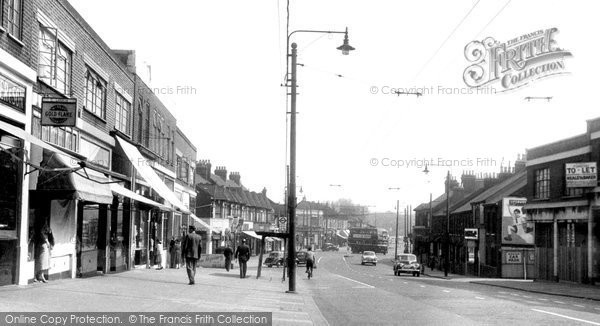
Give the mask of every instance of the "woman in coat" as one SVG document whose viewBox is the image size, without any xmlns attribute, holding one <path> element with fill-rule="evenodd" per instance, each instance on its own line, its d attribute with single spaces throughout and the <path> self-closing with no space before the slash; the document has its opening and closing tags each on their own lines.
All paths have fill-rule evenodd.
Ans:
<svg viewBox="0 0 600 326">
<path fill-rule="evenodd" d="M 46 283 L 47 281 L 44 274 L 47 274 L 50 267 L 50 262 L 51 250 L 54 245 L 54 240 L 51 228 L 46 224 L 42 229 L 38 231 L 35 242 L 36 246 L 36 251 L 35 268 L 37 272 L 34 278 L 34 282 L 39 281 Z"/>
</svg>

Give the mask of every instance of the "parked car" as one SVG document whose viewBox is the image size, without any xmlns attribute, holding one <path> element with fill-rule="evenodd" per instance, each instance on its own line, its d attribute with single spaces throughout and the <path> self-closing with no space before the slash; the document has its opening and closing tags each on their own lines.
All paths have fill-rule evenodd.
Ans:
<svg viewBox="0 0 600 326">
<path fill-rule="evenodd" d="M 325 243 L 323 247 L 323 251 L 339 251 L 339 247 L 334 244 L 330 243 Z"/>
<path fill-rule="evenodd" d="M 412 274 L 414 276 L 419 277 L 421 270 L 421 265 L 417 261 L 417 257 L 413 254 L 401 254 L 396 257 L 393 265 L 394 275 L 398 276 L 402 273 Z"/>
<path fill-rule="evenodd" d="M 377 264 L 377 257 L 374 251 L 364 251 L 362 255 L 362 257 L 361 264 L 364 265 L 368 263 L 375 265 Z"/>
<path fill-rule="evenodd" d="M 274 251 L 269 253 L 268 257 L 265 259 L 264 264 L 265 265 L 269 267 L 275 266 L 279 267 L 284 265 L 284 252 L 282 251 Z"/>
<path fill-rule="evenodd" d="M 305 251 L 298 251 L 296 254 L 296 261 L 297 265 L 306 265 L 307 257 L 307 252 Z"/>
</svg>

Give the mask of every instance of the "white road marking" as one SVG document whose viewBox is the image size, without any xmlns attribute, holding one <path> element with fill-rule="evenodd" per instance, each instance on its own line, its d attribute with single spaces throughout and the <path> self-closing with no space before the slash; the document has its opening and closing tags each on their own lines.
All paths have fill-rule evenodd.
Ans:
<svg viewBox="0 0 600 326">
<path fill-rule="evenodd" d="M 355 280 L 339 275 L 335 275 L 337 276 L 344 279 L 357 283 L 370 288 L 374 288 L 375 287 L 368 284 Z"/>
<path fill-rule="evenodd" d="M 559 304 L 565 304 L 565 302 L 559 301 L 552 301 Z"/>
<path fill-rule="evenodd" d="M 550 301 L 548 299 L 542 298 L 538 298 L 538 300 L 543 301 Z"/>
<path fill-rule="evenodd" d="M 408 284 L 408 282 L 403 282 L 403 284 Z"/>
<path fill-rule="evenodd" d="M 477 299 L 484 300 L 484 298 L 482 297 L 474 297 Z"/>
<path fill-rule="evenodd" d="M 586 308 L 585 307 L 584 305 L 574 304 L 572 305 L 574 306 L 582 308 Z"/>
<path fill-rule="evenodd" d="M 447 293 L 451 293 L 450 292 L 449 290 L 443 290 L 443 292 Z"/>
<path fill-rule="evenodd" d="M 600 308 L 596 307 L 593 309 L 598 310 L 600 310 Z"/>
<path fill-rule="evenodd" d="M 572 317 L 555 313 L 537 309 L 530 309 L 537 312 L 544 313 L 560 317 L 568 319 L 586 323 L 596 325 L 600 325 L 600 323 L 595 322 L 577 318 Z"/>
<path fill-rule="evenodd" d="M 524 298 L 528 298 L 528 299 L 532 297 L 530 296 L 523 295 Z"/>
<path fill-rule="evenodd" d="M 424 285 L 420 285 L 421 288 L 425 288 L 425 286 Z"/>
<path fill-rule="evenodd" d="M 498 293 L 505 294 L 507 294 L 507 292 L 502 291 L 498 291 Z"/>
</svg>

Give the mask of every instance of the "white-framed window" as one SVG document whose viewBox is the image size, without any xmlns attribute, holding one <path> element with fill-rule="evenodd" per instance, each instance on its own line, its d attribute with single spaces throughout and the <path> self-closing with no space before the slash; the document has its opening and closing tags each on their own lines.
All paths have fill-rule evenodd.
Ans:
<svg viewBox="0 0 600 326">
<path fill-rule="evenodd" d="M 129 123 L 130 119 L 131 105 L 121 94 L 117 93 L 116 97 L 115 128 L 128 135 L 130 134 L 130 130 Z"/>
<path fill-rule="evenodd" d="M 106 111 L 106 107 L 105 103 L 106 99 L 106 82 L 98 74 L 88 67 L 86 75 L 86 90 L 85 109 L 90 112 L 102 119 L 105 119 Z"/>
<path fill-rule="evenodd" d="M 56 35 L 56 31 L 40 25 L 39 42 L 38 67 L 38 78 L 65 95 L 70 95 L 71 72 L 72 54 L 70 50 L 63 44 L 59 41 Z"/>
</svg>

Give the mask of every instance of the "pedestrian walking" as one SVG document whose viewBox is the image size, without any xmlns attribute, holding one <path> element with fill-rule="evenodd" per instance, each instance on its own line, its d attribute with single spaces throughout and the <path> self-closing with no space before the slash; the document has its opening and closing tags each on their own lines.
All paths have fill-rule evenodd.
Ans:
<svg viewBox="0 0 600 326">
<path fill-rule="evenodd" d="M 231 265 L 231 259 L 233 255 L 233 250 L 228 246 L 224 249 L 223 253 L 225 258 L 225 267 L 228 272 L 230 271 Z"/>
<path fill-rule="evenodd" d="M 242 244 L 238 246 L 235 253 L 235 258 L 239 260 L 238 261 L 240 268 L 240 278 L 244 278 L 246 277 L 247 265 L 247 261 L 249 260 L 250 256 L 250 249 L 247 245 L 246 243 L 246 239 L 242 239 Z"/>
<path fill-rule="evenodd" d="M 187 274 L 189 279 L 189 285 L 195 284 L 195 277 L 197 261 L 201 256 L 201 237 L 195 233 L 195 226 L 190 225 L 188 230 L 188 234 L 184 238 L 182 246 L 182 256 L 185 260 Z"/>
<path fill-rule="evenodd" d="M 45 274 L 49 274 L 51 251 L 54 245 L 54 239 L 51 228 L 46 224 L 37 232 L 35 243 L 36 247 L 35 252 L 35 266 L 36 274 L 34 278 L 34 282 L 39 281 L 46 283 L 47 279 L 45 278 Z"/>
</svg>

